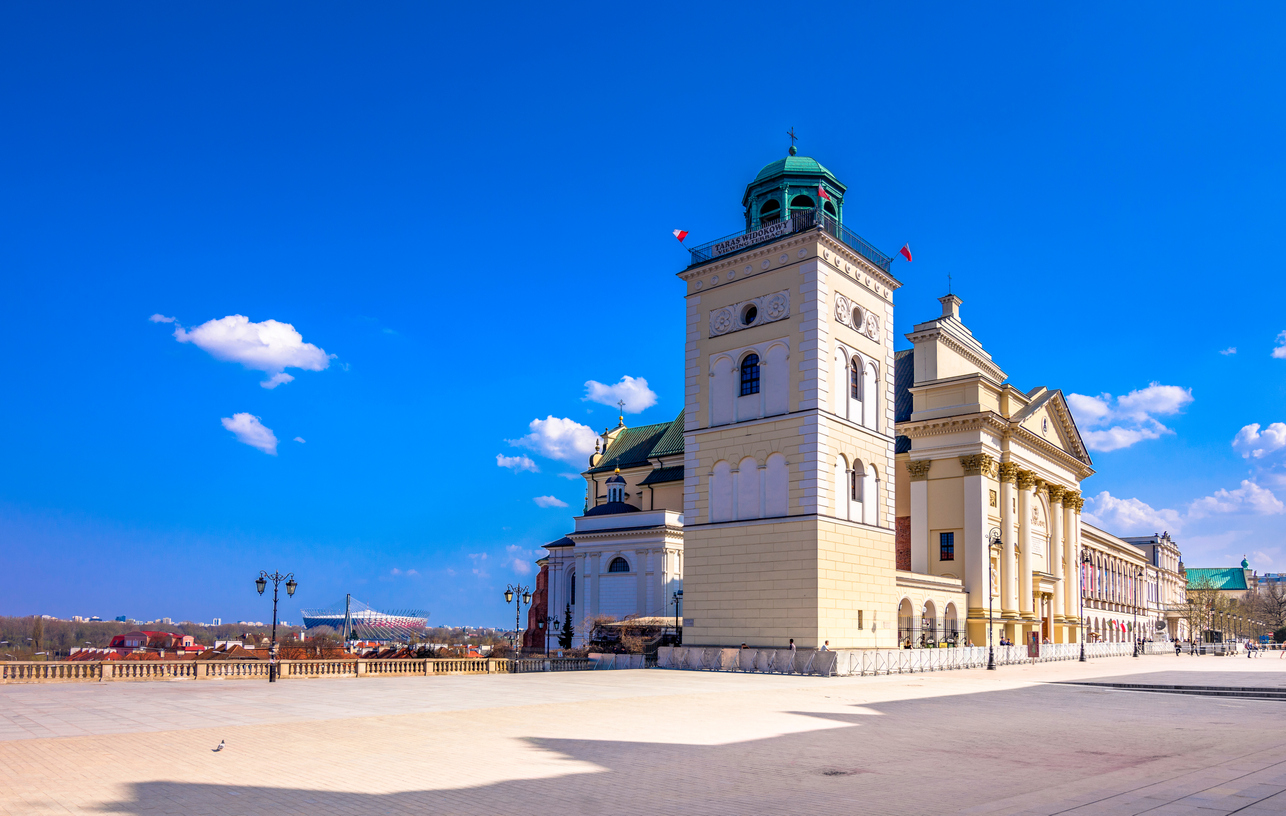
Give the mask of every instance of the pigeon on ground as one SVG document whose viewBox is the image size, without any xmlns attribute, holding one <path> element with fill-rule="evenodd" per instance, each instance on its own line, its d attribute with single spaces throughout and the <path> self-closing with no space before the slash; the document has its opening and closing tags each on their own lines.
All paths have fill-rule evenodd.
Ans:
<svg viewBox="0 0 1286 816">
<path fill-rule="evenodd" d="M 222 739 L 216 748 L 212 749 L 212 752 L 218 752 L 224 749 L 225 745 Z"/>
</svg>

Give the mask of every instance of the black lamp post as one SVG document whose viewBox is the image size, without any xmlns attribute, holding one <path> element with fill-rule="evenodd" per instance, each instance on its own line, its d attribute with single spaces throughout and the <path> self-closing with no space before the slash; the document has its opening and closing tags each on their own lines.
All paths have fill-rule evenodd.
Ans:
<svg viewBox="0 0 1286 816">
<path fill-rule="evenodd" d="M 1139 655 L 1139 633 L 1137 628 L 1138 610 L 1138 589 L 1144 575 L 1144 571 L 1141 567 L 1136 574 L 1136 581 L 1133 588 L 1133 627 L 1132 631 L 1134 642 L 1133 657 L 1137 658 Z"/>
<path fill-rule="evenodd" d="M 276 639 L 278 599 L 278 588 L 280 583 L 285 581 L 288 595 L 293 596 L 297 587 L 292 572 L 285 575 L 275 572 L 270 574 L 262 570 L 260 575 L 255 582 L 258 593 L 262 596 L 266 588 L 267 581 L 272 580 L 274 592 L 273 599 L 273 614 L 272 637 L 270 652 L 269 682 L 275 682 L 277 671 L 276 659 L 278 647 Z"/>
<path fill-rule="evenodd" d="M 1092 563 L 1092 559 L 1088 550 L 1082 547 L 1081 556 L 1081 562 L 1082 566 L 1080 582 L 1080 626 L 1081 630 L 1079 662 L 1086 662 L 1085 642 L 1086 632 L 1084 610 L 1084 600 L 1087 566 Z"/>
<path fill-rule="evenodd" d="M 518 637 L 521 630 L 520 622 L 521 604 L 530 604 L 531 599 L 530 586 L 512 585 L 507 586 L 504 595 L 507 604 L 513 601 L 516 605 L 515 620 L 515 632 L 513 645 L 516 654 L 518 651 Z"/>
<path fill-rule="evenodd" d="M 558 632 L 561 626 L 561 622 L 556 618 L 552 616 L 545 616 L 547 617 L 537 619 L 537 625 L 539 630 L 543 632 L 545 657 L 549 658 L 549 638 L 551 632 Z M 548 630 L 545 629 L 548 624 Z"/>
<path fill-rule="evenodd" d="M 992 591 L 991 572 L 991 550 L 999 546 L 1002 555 L 1004 551 L 1004 545 L 1000 537 L 1000 527 L 993 527 L 988 534 L 989 543 L 988 558 L 986 565 L 986 570 L 988 601 L 988 610 L 987 639 L 989 652 L 987 670 L 996 670 L 993 641 L 994 591 Z"/>
<path fill-rule="evenodd" d="M 681 637 L 682 629 L 680 615 L 680 608 L 683 598 L 683 590 L 680 589 L 673 592 L 672 597 L 675 609 L 676 640 L 681 644 Z"/>
</svg>

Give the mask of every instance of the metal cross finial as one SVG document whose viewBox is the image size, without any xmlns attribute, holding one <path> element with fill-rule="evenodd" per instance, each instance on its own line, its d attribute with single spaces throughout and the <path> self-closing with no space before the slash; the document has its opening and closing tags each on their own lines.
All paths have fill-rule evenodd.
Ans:
<svg viewBox="0 0 1286 816">
<path fill-rule="evenodd" d="M 952 277 L 950 273 L 948 273 L 949 287 L 949 294 L 952 294 Z"/>
<path fill-rule="evenodd" d="M 791 140 L 792 144 L 791 146 L 794 147 L 796 140 L 797 142 L 797 136 L 794 134 L 793 125 L 789 131 L 788 130 L 788 135 Z"/>
<path fill-rule="evenodd" d="M 624 400 L 621 400 L 617 402 L 620 409 L 620 413 L 623 415 Z"/>
</svg>

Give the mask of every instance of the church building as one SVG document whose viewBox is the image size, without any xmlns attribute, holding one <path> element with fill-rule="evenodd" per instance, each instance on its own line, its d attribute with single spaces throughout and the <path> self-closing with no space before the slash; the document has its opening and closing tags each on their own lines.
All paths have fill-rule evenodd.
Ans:
<svg viewBox="0 0 1286 816">
<path fill-rule="evenodd" d="M 906 334 L 913 348 L 895 353 L 892 260 L 843 223 L 846 186 L 825 167 L 791 148 L 788 157 L 767 164 L 747 186 L 742 199 L 744 231 L 690 249 L 691 264 L 677 274 L 686 288 L 685 406 L 673 423 L 605 429 L 584 473 L 587 498 L 572 532 L 548 545 L 549 615 L 575 621 L 577 646 L 595 617 L 679 617 L 685 645 L 817 648 L 828 640 L 832 649 L 985 643 L 989 634 L 1061 643 L 1077 641 L 1085 547 L 1118 548 L 1125 543 L 1096 530 L 1088 544 L 1082 536 L 1080 483 L 1095 470 L 1060 390 L 1015 387 L 961 320 L 961 298 L 941 297 L 941 313 Z"/>
</svg>

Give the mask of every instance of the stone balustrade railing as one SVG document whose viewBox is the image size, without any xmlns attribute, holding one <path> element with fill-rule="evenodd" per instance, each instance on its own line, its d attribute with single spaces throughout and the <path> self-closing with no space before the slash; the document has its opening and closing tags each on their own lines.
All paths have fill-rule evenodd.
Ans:
<svg viewBox="0 0 1286 816">
<path fill-rule="evenodd" d="M 257 660 L 223 661 L 159 660 L 153 661 L 0 662 L 0 683 L 25 683 L 243 679 L 268 680 L 270 662 Z M 430 659 L 393 660 L 287 660 L 278 662 L 278 679 L 342 678 L 493 674 L 588 670 L 594 668 L 590 660 L 575 658 L 494 659 L 480 658 Z"/>
<path fill-rule="evenodd" d="M 658 668 L 721 671 L 736 671 L 829 676 L 858 676 L 895 674 L 985 667 L 988 662 L 988 647 L 974 647 L 911 649 L 865 649 L 832 651 L 772 649 L 743 649 L 691 646 L 687 647 L 661 647 L 658 656 Z M 1044 644 L 1034 662 L 1079 660 L 1080 644 Z M 1085 646 L 1087 659 L 1133 655 L 1133 643 L 1092 643 Z M 1025 663 L 1033 661 L 1026 646 L 995 646 L 995 659 L 998 666 Z M 1173 643 L 1142 643 L 1144 655 L 1174 654 Z"/>
</svg>

